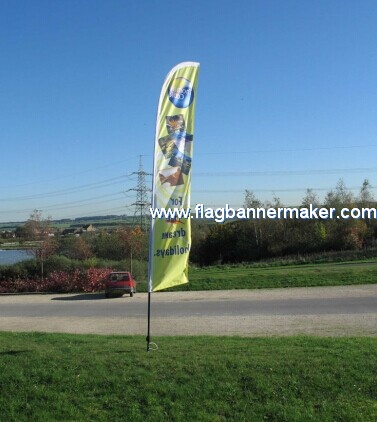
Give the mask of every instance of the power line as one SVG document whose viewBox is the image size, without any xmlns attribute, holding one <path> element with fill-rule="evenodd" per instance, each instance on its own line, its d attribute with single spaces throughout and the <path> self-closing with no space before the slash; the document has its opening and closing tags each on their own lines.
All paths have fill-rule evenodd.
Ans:
<svg viewBox="0 0 377 422">
<path fill-rule="evenodd" d="M 262 193 L 266 192 L 270 193 L 279 192 L 299 192 L 306 191 L 309 189 L 313 191 L 329 191 L 334 189 L 334 187 L 322 188 L 315 188 L 309 187 L 311 188 L 288 188 L 278 189 L 280 188 L 275 189 L 271 188 L 258 189 L 247 189 L 253 192 L 258 192 Z M 195 194 L 200 193 L 208 193 L 212 194 L 225 193 L 244 193 L 247 188 L 240 190 L 207 190 L 194 190 L 191 192 Z M 360 190 L 361 186 L 347 187 L 347 190 Z M 370 186 L 367 188 L 375 190 L 377 189 L 377 187 Z"/>
<path fill-rule="evenodd" d="M 264 176 L 291 176 L 314 175 L 337 174 L 359 173 L 368 172 L 372 173 L 377 172 L 376 166 L 371 168 L 354 168 L 332 169 L 321 169 L 299 170 L 288 170 L 266 171 L 242 171 L 214 172 L 198 172 L 194 174 L 197 176 L 215 177 L 228 176 L 238 177 L 251 176 L 255 177 Z"/>
<path fill-rule="evenodd" d="M 374 168 L 354 168 L 332 169 L 291 170 L 287 171 L 282 170 L 272 171 L 255 171 L 233 172 L 199 172 L 195 173 L 195 176 L 217 177 L 226 176 L 235 177 L 250 176 L 254 177 L 267 176 L 288 176 L 309 175 L 332 174 L 338 174 L 361 173 L 366 172 L 373 173 L 377 172 L 377 168 L 373 167 Z M 87 190 L 97 189 L 124 183 L 124 179 L 131 180 L 135 180 L 132 175 L 138 175 L 138 184 L 139 182 L 139 172 L 134 172 L 129 175 L 123 175 L 84 185 L 53 191 L 31 195 L 0 198 L 0 200 L 4 202 L 13 201 L 22 201 L 52 197 L 64 195 L 71 193 L 75 193 Z M 144 172 L 144 176 L 151 174 Z M 138 188 L 133 188 L 132 190 L 138 190 Z"/>
<path fill-rule="evenodd" d="M 258 150 L 240 151 L 230 151 L 226 152 L 222 151 L 215 152 L 201 153 L 197 153 L 198 156 L 203 155 L 219 155 L 252 154 L 266 153 L 271 154 L 271 153 L 292 152 L 302 152 L 323 151 L 333 150 L 356 149 L 373 148 L 377 147 L 377 144 L 371 144 L 367 145 L 355 145 L 345 146 L 347 145 L 339 146 L 318 147 L 304 148 L 297 148 L 275 149 Z"/>
<path fill-rule="evenodd" d="M 222 151 L 214 152 L 197 152 L 195 156 L 210 155 L 241 155 L 252 154 L 269 153 L 267 154 L 286 152 L 302 152 L 323 151 L 336 150 L 357 149 L 376 148 L 377 144 L 367 144 L 363 145 L 349 145 L 320 147 L 302 148 L 294 148 L 272 149 L 259 150 L 237 151 L 232 150 L 227 152 Z M 69 177 L 76 176 L 107 168 L 129 162 L 129 158 L 126 160 L 113 161 L 103 165 L 80 171 L 71 173 L 66 173 L 62 176 L 49 179 L 49 182 L 66 179 Z M 16 188 L 29 186 L 45 182 L 45 180 L 41 180 L 15 185 L 1 186 L 1 188 Z M 143 154 L 142 157 L 152 157 L 152 154 Z"/>
<path fill-rule="evenodd" d="M 101 188 L 105 187 L 112 186 L 119 183 L 124 183 L 123 179 L 127 177 L 126 175 L 121 175 L 123 176 L 119 176 L 101 181 L 75 187 L 58 190 L 42 193 L 32 195 L 6 198 L 0 198 L 1 201 L 19 201 L 44 198 L 64 195 L 68 193 L 73 193 L 80 192 L 84 190 L 88 190 L 96 188 Z"/>
<path fill-rule="evenodd" d="M 76 172 L 70 173 L 66 173 L 62 176 L 51 178 L 48 179 L 49 182 L 54 181 L 61 180 L 65 180 L 69 177 L 78 176 L 80 175 L 89 173 L 103 169 L 126 163 L 127 162 L 128 163 L 130 158 L 129 156 L 127 160 L 122 160 L 111 162 L 108 163 L 100 166 L 92 167 L 92 168 Z M 39 180 L 22 184 L 7 186 L 0 186 L 0 188 L 14 188 L 25 187 L 33 185 L 42 183 L 46 181 L 44 178 L 43 180 Z"/>
</svg>

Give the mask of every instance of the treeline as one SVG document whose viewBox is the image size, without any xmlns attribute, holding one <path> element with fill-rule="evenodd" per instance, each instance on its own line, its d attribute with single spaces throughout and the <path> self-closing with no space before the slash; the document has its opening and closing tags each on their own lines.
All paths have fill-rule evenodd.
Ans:
<svg viewBox="0 0 377 422">
<path fill-rule="evenodd" d="M 212 222 L 192 220 L 192 245 L 190 255 L 191 264 L 208 265 L 228 263 L 251 262 L 295 255 L 317 254 L 332 251 L 355 251 L 377 246 L 377 219 L 338 219 L 258 219 L 231 221 L 220 224 Z M 79 236 L 52 236 L 52 228 L 50 219 L 44 219 L 39 211 L 35 211 L 27 222 L 19 229 L 23 234 L 25 240 L 37 241 L 34 253 L 43 278 L 43 270 L 48 270 L 49 257 L 56 256 L 64 257 L 77 263 L 84 261 L 96 267 L 101 260 L 122 261 L 129 269 L 133 262 L 145 263 L 140 270 L 140 276 L 145 273 L 148 252 L 149 234 L 138 227 L 119 226 L 110 231 L 100 230 L 93 233 L 85 233 Z M 375 208 L 376 204 L 369 182 L 365 180 L 356 196 L 347 188 L 341 179 L 334 189 L 328 192 L 321 203 L 314 191 L 308 189 L 299 206 L 308 208 L 310 204 L 316 207 L 335 208 L 339 214 L 342 208 Z M 278 197 L 264 203 L 257 198 L 252 191 L 245 192 L 244 208 L 279 208 L 284 206 Z"/>
<path fill-rule="evenodd" d="M 263 219 L 232 221 L 221 224 L 195 224 L 193 230 L 192 250 L 190 257 L 191 261 L 201 265 L 209 265 L 217 263 L 231 263 L 255 261 L 298 254 L 310 254 L 329 251 L 354 250 L 375 246 L 377 237 L 377 219 L 338 219 L 313 219 L 309 220 L 297 219 Z M 344 207 L 351 208 L 376 207 L 376 203 L 371 191 L 371 186 L 366 179 L 362 185 L 358 194 L 354 196 L 346 187 L 341 179 L 334 190 L 329 191 L 326 195 L 322 204 L 313 190 L 308 190 L 299 207 L 307 207 L 311 204 L 315 207 L 336 208 L 336 214 Z M 262 203 L 252 191 L 246 190 L 244 207 L 255 208 L 278 208 L 283 206 L 279 198 L 274 198 L 272 202 Z"/>
</svg>

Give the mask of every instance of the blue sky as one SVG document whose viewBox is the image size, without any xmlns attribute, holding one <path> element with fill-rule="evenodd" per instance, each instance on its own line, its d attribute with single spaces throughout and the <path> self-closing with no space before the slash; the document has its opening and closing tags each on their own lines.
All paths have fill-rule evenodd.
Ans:
<svg viewBox="0 0 377 422">
<path fill-rule="evenodd" d="M 1 154 L 0 177 L 0 222 L 26 220 L 34 208 L 55 219 L 102 214 L 133 214 L 132 208 L 125 206 L 134 203 L 135 176 L 128 176 L 138 169 L 139 155 L 143 155 L 144 169 L 151 172 L 157 103 L 163 80 L 172 67 L 183 60 L 201 62 L 198 91 L 192 181 L 192 203 L 243 205 L 244 189 L 253 190 L 262 201 L 278 196 L 285 205 L 299 204 L 307 187 L 316 190 L 321 198 L 341 177 L 349 188 L 357 188 L 366 177 L 377 188 L 377 3 L 373 1 L 190 1 L 50 1 L 13 1 L 0 0 L 0 136 Z"/>
</svg>

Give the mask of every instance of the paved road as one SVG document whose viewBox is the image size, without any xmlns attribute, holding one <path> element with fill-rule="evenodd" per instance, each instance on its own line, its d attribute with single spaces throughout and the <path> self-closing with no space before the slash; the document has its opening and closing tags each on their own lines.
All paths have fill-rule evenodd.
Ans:
<svg viewBox="0 0 377 422">
<path fill-rule="evenodd" d="M 300 334 L 327 335 L 370 335 L 377 336 L 377 285 L 359 286 L 279 289 L 243 290 L 202 292 L 156 293 L 152 295 L 152 335 L 198 334 L 253 335 L 277 335 Z M 110 334 L 145 334 L 147 306 L 147 294 L 137 294 L 132 298 L 125 296 L 121 298 L 107 299 L 101 294 L 76 294 L 72 295 L 0 295 L 0 330 L 31 331 L 47 331 Z"/>
</svg>

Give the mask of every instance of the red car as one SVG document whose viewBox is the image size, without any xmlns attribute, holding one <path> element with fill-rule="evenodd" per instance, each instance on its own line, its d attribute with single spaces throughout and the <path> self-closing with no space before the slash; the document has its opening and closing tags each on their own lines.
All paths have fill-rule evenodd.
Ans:
<svg viewBox="0 0 377 422">
<path fill-rule="evenodd" d="M 124 294 L 130 294 L 131 298 L 136 292 L 136 282 L 133 277 L 131 273 L 126 271 L 121 271 L 119 272 L 111 272 L 108 277 L 105 284 L 105 297 L 108 298 L 113 294 L 118 296 L 122 296 Z"/>
</svg>

